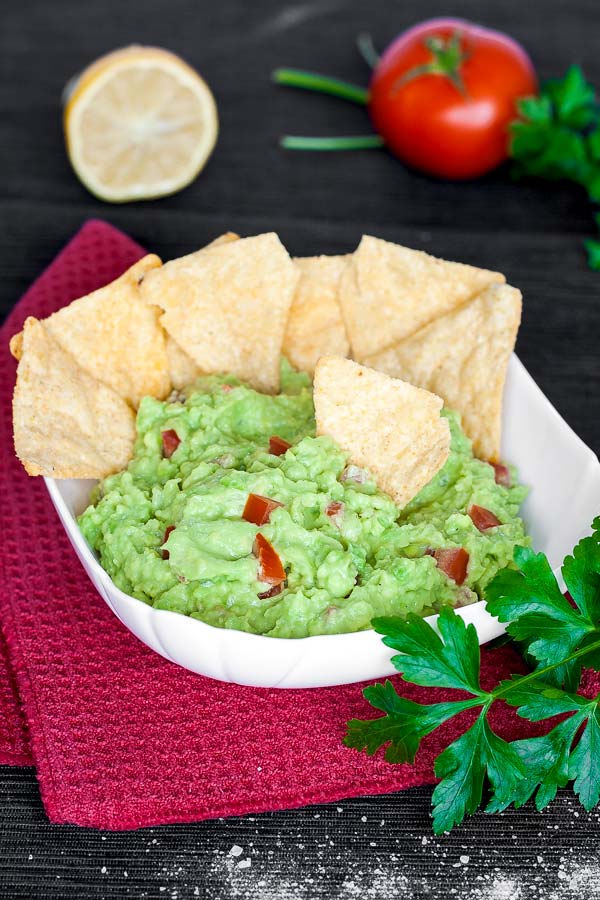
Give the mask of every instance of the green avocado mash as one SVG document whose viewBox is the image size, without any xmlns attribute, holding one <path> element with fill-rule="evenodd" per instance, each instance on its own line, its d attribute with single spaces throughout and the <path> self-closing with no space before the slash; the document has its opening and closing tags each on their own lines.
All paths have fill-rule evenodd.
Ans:
<svg viewBox="0 0 600 900">
<path fill-rule="evenodd" d="M 351 632 L 369 628 L 373 616 L 432 613 L 445 605 L 457 606 L 475 602 L 496 571 L 511 564 L 514 545 L 528 543 L 518 509 L 527 491 L 513 479 L 511 488 L 496 483 L 493 466 L 475 459 L 455 413 L 445 410 L 452 433 L 450 457 L 435 478 L 401 511 L 362 471 L 348 465 L 344 454 L 328 437 L 315 437 L 311 386 L 308 377 L 292 371 L 283 361 L 282 392 L 275 396 L 259 394 L 231 377 L 207 377 L 170 402 L 146 397 L 138 410 L 135 454 L 127 469 L 104 480 L 95 491 L 94 502 L 79 518 L 81 530 L 118 588 L 155 607 L 180 612 L 216 626 L 287 638 Z M 288 577 L 280 594 L 265 597 L 273 585 L 258 581 L 258 561 L 252 550 L 259 530 L 273 545 L 285 568 Z M 461 587 L 446 575 L 428 550 L 462 547 L 469 553 L 468 575 Z M 270 521 L 260 528 L 241 517 L 250 492 L 284 504 L 270 513 Z M 493 512 L 502 524 L 480 533 L 467 513 L 473 503 Z M 170 457 L 164 458 L 162 432 L 174 430 L 180 442 Z M 269 453 L 269 437 L 276 435 L 293 445 L 280 457 Z"/>
</svg>

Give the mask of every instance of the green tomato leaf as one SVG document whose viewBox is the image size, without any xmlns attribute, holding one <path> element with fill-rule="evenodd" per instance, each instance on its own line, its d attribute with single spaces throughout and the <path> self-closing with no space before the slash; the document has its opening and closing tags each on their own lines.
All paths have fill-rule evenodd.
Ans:
<svg viewBox="0 0 600 900">
<path fill-rule="evenodd" d="M 478 696 L 482 694 L 479 682 L 480 652 L 478 637 L 473 625 L 466 625 L 463 619 L 447 606 L 440 613 L 437 623 L 441 638 L 425 620 L 413 614 L 409 614 L 406 619 L 394 618 L 378 618 L 373 621 L 373 626 L 378 633 L 382 634 L 385 645 L 399 651 L 401 655 L 392 657 L 392 662 L 406 681 L 425 686 L 453 688 L 466 690 Z"/>
</svg>

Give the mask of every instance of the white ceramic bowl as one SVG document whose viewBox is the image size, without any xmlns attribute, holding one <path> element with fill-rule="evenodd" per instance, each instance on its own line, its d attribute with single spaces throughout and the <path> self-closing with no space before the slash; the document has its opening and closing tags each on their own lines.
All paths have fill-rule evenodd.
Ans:
<svg viewBox="0 0 600 900">
<path fill-rule="evenodd" d="M 95 587 L 123 624 L 147 645 L 166 658 L 194 672 L 220 680 L 262 687 L 303 688 L 349 683 L 387 676 L 395 671 L 389 660 L 392 654 L 374 631 L 296 639 L 273 638 L 217 628 L 174 612 L 155 609 L 119 590 L 102 568 L 80 532 L 75 518 L 87 505 L 92 482 L 84 480 L 46 480 L 48 491 L 74 548 Z M 600 463 L 594 453 L 580 440 L 551 405 L 515 355 L 510 362 L 504 400 L 503 457 L 518 466 L 521 480 L 531 488 L 522 512 L 535 548 L 546 553 L 556 573 L 563 559 L 581 537 L 589 532 L 592 519 L 600 512 Z M 475 624 L 481 644 L 500 635 L 505 628 L 479 602 L 458 611 L 465 621 Z"/>
</svg>

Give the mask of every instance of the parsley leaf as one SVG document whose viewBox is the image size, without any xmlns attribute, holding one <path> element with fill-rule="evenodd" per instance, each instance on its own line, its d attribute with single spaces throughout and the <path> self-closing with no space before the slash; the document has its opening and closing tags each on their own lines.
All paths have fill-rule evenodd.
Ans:
<svg viewBox="0 0 600 900">
<path fill-rule="evenodd" d="M 516 178 L 528 176 L 552 180 L 570 180 L 583 186 L 593 203 L 600 203 L 600 111 L 593 86 L 587 82 L 580 66 L 572 66 L 563 78 L 546 81 L 539 96 L 522 98 L 517 104 L 518 118 L 511 123 L 510 154 L 514 161 L 513 173 Z M 600 246 L 597 240 L 589 239 L 586 243 L 590 268 L 600 269 Z"/>
<path fill-rule="evenodd" d="M 588 260 L 588 264 L 592 270 L 600 271 L 600 240 L 592 239 L 585 239 L 584 244 L 587 252 Z"/>
<path fill-rule="evenodd" d="M 565 582 L 578 608 L 574 609 L 562 594 L 545 556 L 524 548 L 515 548 L 515 569 L 506 569 L 498 574 L 486 590 L 489 612 L 507 624 L 507 632 L 522 645 L 522 650 L 537 661 L 537 670 L 551 664 L 552 669 L 544 676 L 549 683 L 574 689 L 578 686 L 581 674 L 580 656 L 572 656 L 578 647 L 600 637 L 598 622 L 600 615 L 600 548 L 597 537 L 592 536 L 581 541 L 573 551 L 573 556 L 565 559 L 562 570 Z M 562 658 L 561 664 L 556 664 L 556 657 Z"/>
<path fill-rule="evenodd" d="M 480 651 L 476 630 L 472 624 L 466 626 L 464 620 L 454 615 L 451 609 L 445 607 L 438 617 L 438 627 L 441 637 L 420 617 L 410 613 L 404 621 L 394 618 L 376 618 L 372 623 L 375 630 L 384 636 L 382 643 L 404 655 L 392 657 L 392 663 L 402 673 L 405 680 L 418 685 L 462 689 L 477 695 L 482 695 L 479 683 Z"/>
<path fill-rule="evenodd" d="M 569 69 L 563 79 L 552 79 L 547 81 L 544 86 L 544 93 L 553 105 L 556 118 L 560 123 L 575 129 L 581 129 L 587 127 L 595 119 L 595 90 L 585 79 L 583 72 L 579 66 L 573 65 Z"/>
<path fill-rule="evenodd" d="M 600 672 L 600 516 L 592 524 L 593 534 L 581 540 L 563 563 L 562 572 L 572 603 L 562 593 L 546 557 L 523 547 L 515 549 L 514 566 L 498 573 L 486 590 L 489 611 L 507 623 L 507 632 L 518 641 L 527 659 L 533 660 L 533 670 L 525 675 L 514 675 L 487 692 L 480 687 L 480 653 L 475 629 L 448 607 L 438 615 L 437 630 L 418 617 L 376 619 L 373 624 L 387 646 L 397 651 L 391 660 L 405 681 L 426 687 L 441 687 L 462 691 L 461 699 L 442 703 L 420 704 L 400 696 L 390 681 L 365 688 L 364 697 L 384 715 L 374 719 L 349 721 L 345 745 L 372 754 L 385 747 L 385 758 L 390 762 L 412 762 L 424 737 L 463 711 L 479 708 L 478 718 L 436 758 L 435 773 L 440 780 L 433 793 L 433 829 L 438 833 L 450 829 L 478 808 L 487 790 L 487 812 L 499 811 L 513 804 L 518 807 L 533 797 L 538 809 L 543 809 L 570 780 L 583 806 L 589 810 L 600 801 L 600 694 L 591 700 L 577 694 L 583 663 Z M 517 715 L 532 722 L 550 722 L 558 716 L 561 720 L 541 736 L 507 742 L 493 731 L 488 714 L 495 702 L 504 702 L 516 708 Z"/>
<path fill-rule="evenodd" d="M 421 739 L 449 719 L 480 702 L 472 700 L 422 705 L 409 700 L 398 695 L 389 680 L 383 684 L 377 684 L 367 687 L 363 693 L 372 706 L 383 711 L 386 715 L 373 720 L 350 720 L 344 742 L 346 746 L 366 751 L 370 756 L 386 745 L 385 759 L 389 762 L 413 762 Z"/>
<path fill-rule="evenodd" d="M 435 773 L 440 780 L 433 793 L 433 831 L 438 834 L 450 829 L 464 818 L 465 814 L 471 815 L 481 804 L 485 775 L 495 791 L 514 791 L 525 776 L 525 769 L 515 749 L 492 731 L 483 712 L 472 727 L 444 750 L 436 760 Z"/>
</svg>

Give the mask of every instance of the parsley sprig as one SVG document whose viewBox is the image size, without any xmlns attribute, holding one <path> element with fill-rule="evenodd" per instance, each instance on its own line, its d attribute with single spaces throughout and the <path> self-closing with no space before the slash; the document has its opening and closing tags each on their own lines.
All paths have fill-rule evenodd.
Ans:
<svg viewBox="0 0 600 900">
<path fill-rule="evenodd" d="M 532 176 L 550 180 L 570 180 L 582 186 L 594 204 L 600 203 L 600 109 L 593 86 L 587 82 L 579 66 L 573 65 L 563 78 L 550 80 L 543 85 L 539 96 L 522 98 L 518 104 L 519 119 L 512 123 L 510 152 L 515 161 L 514 171 L 515 177 Z M 590 267 L 600 271 L 600 239 L 589 239 L 585 243 Z M 595 213 L 595 220 L 600 230 L 600 214 Z"/>
<path fill-rule="evenodd" d="M 515 551 L 515 567 L 500 571 L 485 591 L 489 611 L 507 625 L 507 632 L 518 644 L 531 666 L 531 672 L 502 681 L 492 691 L 480 688 L 480 651 L 476 631 L 450 608 L 443 609 L 438 619 L 438 631 L 417 616 L 375 619 L 373 624 L 387 646 L 399 652 L 391 659 L 405 681 L 421 686 L 461 690 L 463 697 L 454 701 L 420 705 L 399 695 L 390 681 L 365 688 L 364 697 L 385 715 L 371 720 L 350 720 L 345 740 L 347 746 L 373 754 L 385 746 L 385 759 L 392 763 L 413 762 L 423 738 L 464 710 L 480 709 L 476 721 L 442 751 L 435 761 L 435 774 L 440 780 L 433 793 L 433 826 L 436 834 L 449 830 L 481 805 L 485 788 L 488 794 L 486 811 L 495 813 L 513 804 L 518 808 L 533 797 L 539 811 L 554 799 L 558 789 L 569 782 L 587 811 L 600 801 L 600 694 L 590 699 L 578 694 L 583 664 L 600 672 L 600 516 L 592 523 L 592 535 L 581 540 L 564 561 L 561 572 L 573 603 L 564 597 L 545 555 L 519 546 Z M 507 742 L 495 733 L 489 721 L 489 710 L 499 701 L 517 708 L 517 715 L 534 723 L 562 717 L 542 736 Z"/>
</svg>

